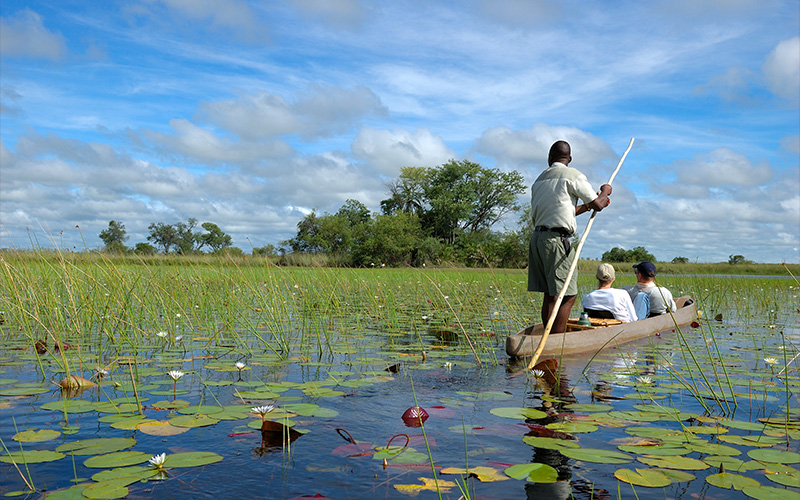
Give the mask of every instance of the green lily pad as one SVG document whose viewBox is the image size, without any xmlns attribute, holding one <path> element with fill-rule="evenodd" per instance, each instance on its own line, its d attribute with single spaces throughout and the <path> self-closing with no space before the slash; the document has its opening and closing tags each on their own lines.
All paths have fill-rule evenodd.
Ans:
<svg viewBox="0 0 800 500">
<path fill-rule="evenodd" d="M 562 454 L 570 458 L 587 462 L 613 464 L 619 464 L 628 463 L 634 458 L 627 454 L 616 451 L 610 450 L 587 448 L 578 448 L 574 449 L 568 448 L 560 450 Z"/>
<path fill-rule="evenodd" d="M 91 468 L 115 468 L 140 464 L 146 462 L 153 456 L 147 453 L 135 451 L 121 451 L 95 456 L 84 461 L 84 466 Z"/>
<path fill-rule="evenodd" d="M 659 471 L 651 469 L 640 469 L 638 468 L 634 470 L 626 469 L 619 469 L 615 471 L 614 476 L 621 481 L 639 486 L 652 487 L 663 487 L 673 483 L 672 479 Z"/>
<path fill-rule="evenodd" d="M 749 422 L 722 419 L 717 423 L 724 426 L 741 430 L 761 432 L 767 427 L 764 423 Z"/>
<path fill-rule="evenodd" d="M 159 474 L 159 470 L 151 466 L 129 466 L 104 470 L 96 473 L 91 476 L 92 480 L 97 482 L 125 477 L 132 478 L 147 479 Z"/>
<path fill-rule="evenodd" d="M 754 479 L 734 473 L 723 472 L 716 474 L 710 475 L 706 477 L 706 482 L 717 487 L 727 489 L 741 490 L 749 486 L 760 486 L 760 483 Z"/>
<path fill-rule="evenodd" d="M 57 452 L 61 452 L 72 455 L 84 456 L 87 455 L 96 455 L 119 451 L 132 447 L 136 444 L 136 440 L 132 438 L 96 438 L 94 439 L 81 440 L 63 444 L 55 449 Z"/>
<path fill-rule="evenodd" d="M 16 451 L 9 454 L 0 456 L 0 462 L 7 463 L 15 463 L 20 464 L 25 463 L 29 464 L 34 463 L 42 463 L 55 461 L 64 458 L 65 454 L 57 451 L 47 450 L 30 450 L 28 451 Z"/>
<path fill-rule="evenodd" d="M 211 464 L 221 461 L 224 457 L 214 452 L 199 451 L 197 452 L 186 452 L 167 455 L 164 467 L 169 468 L 182 468 L 193 467 Z"/>
<path fill-rule="evenodd" d="M 604 412 L 613 410 L 613 406 L 609 405 L 599 404 L 584 404 L 575 403 L 564 406 L 572 411 L 579 412 Z"/>
<path fill-rule="evenodd" d="M 24 387 L 16 386 L 0 389 L 0 396 L 29 396 L 47 393 L 53 390 L 52 387 L 44 387 L 40 386 L 32 387 L 22 386 Z"/>
<path fill-rule="evenodd" d="M 643 455 L 672 456 L 682 456 L 691 453 L 691 450 L 684 447 L 680 447 L 667 445 L 650 446 L 634 445 L 621 445 L 617 447 L 622 452 L 633 453 Z"/>
<path fill-rule="evenodd" d="M 539 419 L 544 418 L 548 415 L 545 412 L 535 409 L 515 407 L 503 407 L 499 408 L 490 409 L 490 413 L 500 417 L 507 418 L 524 420 L 527 419 Z"/>
<path fill-rule="evenodd" d="M 538 483 L 553 483 L 557 481 L 558 477 L 558 473 L 556 469 L 546 464 L 538 463 L 529 463 L 525 464 L 512 465 L 503 470 L 505 474 L 515 479 L 521 479 L 526 478 L 528 481 Z"/>
<path fill-rule="evenodd" d="M 194 406 L 189 406 L 178 409 L 178 413 L 185 415 L 210 415 L 221 412 L 225 409 L 221 406 L 209 405 L 196 405 Z"/>
<path fill-rule="evenodd" d="M 762 469 L 763 465 L 755 461 L 744 462 L 743 460 L 730 456 L 710 456 L 703 459 L 704 462 L 714 467 L 724 466 L 726 471 L 735 472 L 744 472 L 754 470 Z"/>
<path fill-rule="evenodd" d="M 767 473 L 766 476 L 769 480 L 782 485 L 791 487 L 796 488 L 800 488 L 800 472 L 796 471 L 790 473 Z"/>
<path fill-rule="evenodd" d="M 636 457 L 641 462 L 656 467 L 661 468 L 683 470 L 704 470 L 710 466 L 704 462 L 694 458 L 679 456 L 651 457 L 646 456 L 644 457 Z"/>
<path fill-rule="evenodd" d="M 787 441 L 783 438 L 779 438 L 762 435 L 758 436 L 723 435 L 717 437 L 721 441 L 733 444 L 752 447 L 761 447 L 766 448 L 771 447 L 776 444 L 782 444 Z"/>
<path fill-rule="evenodd" d="M 122 498 L 128 495 L 129 491 L 127 486 L 140 480 L 139 478 L 127 477 L 121 477 L 107 480 L 88 485 L 82 491 L 83 496 L 91 500 L 112 500 Z"/>
<path fill-rule="evenodd" d="M 619 410 L 607 412 L 609 416 L 623 420 L 641 422 L 652 422 L 661 420 L 661 416 L 652 412 L 636 411 L 617 411 Z"/>
<path fill-rule="evenodd" d="M 179 427 L 187 427 L 191 428 L 208 426 L 213 425 L 219 422 L 219 420 L 206 415 L 183 415 L 181 416 L 175 417 L 169 420 L 169 422 L 172 426 Z"/>
<path fill-rule="evenodd" d="M 185 400 L 175 400 L 161 400 L 154 403 L 151 406 L 159 409 L 174 410 L 190 406 L 190 402 Z"/>
<path fill-rule="evenodd" d="M 42 442 L 55 439 L 61 435 L 61 431 L 49 430 L 45 429 L 39 430 L 27 429 L 29 430 L 22 431 L 16 434 L 12 438 L 13 440 L 21 442 Z"/>
<path fill-rule="evenodd" d="M 763 462 L 778 463 L 783 464 L 800 463 L 800 453 L 771 449 L 756 449 L 748 451 L 748 456 L 753 459 Z"/>
<path fill-rule="evenodd" d="M 524 443 L 528 444 L 537 448 L 556 450 L 561 450 L 567 448 L 580 448 L 580 445 L 576 441 L 553 438 L 534 436 L 527 436 L 522 439 Z"/>
<path fill-rule="evenodd" d="M 657 468 L 652 470 L 660 472 L 670 478 L 674 482 L 684 482 L 693 481 L 697 477 L 689 472 L 679 470 L 669 469 L 661 469 Z"/>
<path fill-rule="evenodd" d="M 545 425 L 547 428 L 563 432 L 572 433 L 589 433 L 597 431 L 599 427 L 593 424 L 578 422 L 557 422 Z"/>
<path fill-rule="evenodd" d="M 40 406 L 41 409 L 55 411 L 71 413 L 84 413 L 96 410 L 93 402 L 82 400 L 63 400 L 61 401 L 53 401 L 45 403 Z"/>
<path fill-rule="evenodd" d="M 763 486 L 749 486 L 742 489 L 742 492 L 746 495 L 757 500 L 800 500 L 800 493 L 783 488 L 779 488 L 768 486 Z"/>
<path fill-rule="evenodd" d="M 689 443 L 684 446 L 691 451 L 711 455 L 720 455 L 737 456 L 741 454 L 741 451 L 735 448 L 721 444 L 709 443 Z"/>
</svg>

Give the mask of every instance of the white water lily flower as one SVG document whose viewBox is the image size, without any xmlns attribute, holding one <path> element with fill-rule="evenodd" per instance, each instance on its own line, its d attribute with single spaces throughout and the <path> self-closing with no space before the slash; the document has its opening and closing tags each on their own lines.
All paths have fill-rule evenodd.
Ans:
<svg viewBox="0 0 800 500">
<path fill-rule="evenodd" d="M 267 414 L 273 411 L 274 409 L 274 405 L 267 405 L 263 406 L 260 406 L 251 408 L 251 412 L 261 415 L 262 417 Z"/>
<path fill-rule="evenodd" d="M 533 369 L 532 372 L 535 378 L 543 378 L 545 374 L 543 370 L 537 369 Z"/>
<path fill-rule="evenodd" d="M 773 364 L 777 363 L 777 359 L 772 357 L 768 357 L 763 359 L 763 361 L 769 365 L 773 365 Z"/>
<path fill-rule="evenodd" d="M 240 370 L 242 370 L 247 365 L 243 362 L 239 361 L 235 363 L 235 367 Z"/>
<path fill-rule="evenodd" d="M 156 336 L 162 338 L 166 337 L 168 335 L 166 331 L 160 331 L 156 333 Z"/>
<path fill-rule="evenodd" d="M 184 372 L 177 370 L 173 370 L 168 372 L 167 371 L 167 375 L 175 381 L 179 380 L 181 378 L 185 375 Z"/>
<path fill-rule="evenodd" d="M 453 365 L 452 362 L 448 362 L 450 361 L 443 363 L 443 367 L 448 370 L 451 370 Z"/>
<path fill-rule="evenodd" d="M 165 462 L 166 458 L 166 453 L 162 453 L 152 457 L 149 461 L 150 464 L 158 468 L 162 468 Z"/>
<path fill-rule="evenodd" d="M 636 378 L 637 382 L 638 382 L 642 384 L 652 384 L 653 382 L 652 378 L 648 376 L 640 376 Z"/>
<path fill-rule="evenodd" d="M 106 369 L 99 367 L 98 366 L 95 370 L 98 376 L 104 376 L 108 374 L 109 373 Z"/>
<path fill-rule="evenodd" d="M 175 337 L 175 341 L 177 342 L 181 342 L 183 338 L 183 336 L 181 335 L 179 335 Z"/>
</svg>

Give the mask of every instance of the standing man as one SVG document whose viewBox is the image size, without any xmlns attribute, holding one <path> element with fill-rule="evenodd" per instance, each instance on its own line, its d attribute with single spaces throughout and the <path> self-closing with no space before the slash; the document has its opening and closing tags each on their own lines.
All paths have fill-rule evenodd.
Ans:
<svg viewBox="0 0 800 500">
<path fill-rule="evenodd" d="M 570 241 L 577 229 L 576 216 L 591 210 L 600 211 L 610 204 L 611 185 L 602 185 L 598 196 L 582 172 L 568 166 L 572 159 L 570 145 L 565 141 L 557 141 L 551 146 L 548 157 L 548 167 L 537 179 L 532 186 L 532 215 L 535 229 L 529 244 L 529 258 L 528 291 L 543 292 L 544 296 L 541 312 L 542 321 L 546 324 L 554 309 L 557 297 L 566 283 L 565 279 L 573 261 L 574 251 Z M 561 333 L 565 331 L 568 318 L 577 294 L 577 275 L 573 274 L 558 312 L 551 333 Z M 578 206 L 578 199 L 584 203 Z"/>
</svg>

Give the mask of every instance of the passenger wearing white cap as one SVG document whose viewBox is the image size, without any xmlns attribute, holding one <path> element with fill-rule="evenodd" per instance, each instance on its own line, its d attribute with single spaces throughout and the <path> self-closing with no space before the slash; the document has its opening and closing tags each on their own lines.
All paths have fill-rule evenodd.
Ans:
<svg viewBox="0 0 800 500">
<path fill-rule="evenodd" d="M 613 318 L 623 322 L 636 321 L 638 318 L 629 294 L 624 290 L 611 288 L 615 278 L 615 271 L 612 265 L 605 263 L 598 265 L 596 276 L 599 282 L 598 289 L 583 296 L 583 307 L 590 317 L 605 318 Z"/>
</svg>

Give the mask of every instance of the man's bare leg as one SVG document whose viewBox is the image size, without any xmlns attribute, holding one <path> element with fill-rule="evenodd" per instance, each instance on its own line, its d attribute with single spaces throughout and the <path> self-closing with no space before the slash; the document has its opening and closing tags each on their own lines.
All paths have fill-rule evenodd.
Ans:
<svg viewBox="0 0 800 500">
<path fill-rule="evenodd" d="M 551 333 L 561 333 L 565 332 L 571 309 L 576 299 L 576 295 L 564 296 L 558 311 Z M 546 326 L 556 301 L 557 297 L 546 294 L 545 292 L 541 311 L 543 324 Z"/>
</svg>

